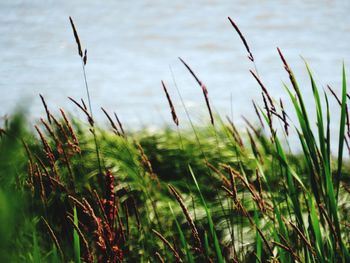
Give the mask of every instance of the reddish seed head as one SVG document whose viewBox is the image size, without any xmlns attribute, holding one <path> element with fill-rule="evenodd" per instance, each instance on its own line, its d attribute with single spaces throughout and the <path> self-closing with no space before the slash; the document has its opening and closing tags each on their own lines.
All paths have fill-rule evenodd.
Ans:
<svg viewBox="0 0 350 263">
<path fill-rule="evenodd" d="M 162 80 L 161 83 L 163 87 L 163 89 L 166 95 L 166 97 L 168 101 L 171 112 L 172 118 L 174 122 L 178 127 L 179 124 L 178 117 L 177 117 L 175 109 L 170 96 L 168 92 L 164 82 Z"/>
<path fill-rule="evenodd" d="M 248 58 L 253 62 L 254 62 L 254 58 L 251 52 L 248 44 L 244 36 L 237 25 L 236 24 L 229 16 L 228 19 L 235 30 L 238 34 L 242 41 L 248 53 Z"/>
</svg>

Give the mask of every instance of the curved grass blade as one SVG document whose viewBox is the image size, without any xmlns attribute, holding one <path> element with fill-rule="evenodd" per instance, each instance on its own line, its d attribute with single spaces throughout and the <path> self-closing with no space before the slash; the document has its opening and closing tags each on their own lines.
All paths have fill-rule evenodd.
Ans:
<svg viewBox="0 0 350 263">
<path fill-rule="evenodd" d="M 73 233 L 73 237 L 74 253 L 75 261 L 76 263 L 80 263 L 81 261 L 80 241 L 80 238 L 78 233 L 74 228 Z M 77 228 L 78 226 L 78 219 L 76 207 L 75 206 L 73 210 L 74 216 L 74 223 Z"/>
<path fill-rule="evenodd" d="M 261 261 L 262 253 L 262 239 L 258 231 L 256 231 L 256 254 L 257 260 L 256 258 L 256 263 L 263 262 Z M 256 207 L 254 210 L 254 221 L 257 227 L 259 227 L 259 219 L 257 209 Z"/>
<path fill-rule="evenodd" d="M 218 262 L 220 263 L 224 262 L 219 241 L 217 237 L 216 232 L 214 225 L 209 208 L 208 207 L 202 194 L 194 174 L 192 169 L 190 165 L 188 165 L 189 170 L 199 194 L 201 201 L 206 213 L 210 231 L 210 233 L 214 243 L 214 246 Z"/>
<path fill-rule="evenodd" d="M 180 225 L 177 220 L 173 210 L 170 204 L 170 203 L 168 204 L 172 214 L 175 221 L 178 232 L 179 232 L 181 244 L 184 249 L 185 249 L 186 255 L 188 262 L 193 263 L 194 263 L 194 260 L 192 255 L 188 247 L 188 245 L 186 241 L 185 237 Z"/>
<path fill-rule="evenodd" d="M 322 252 L 323 242 L 322 237 L 319 220 L 317 216 L 314 202 L 310 194 L 308 194 L 308 203 L 311 211 L 310 212 L 311 225 L 315 236 L 316 242 L 316 252 L 320 263 L 321 262 L 325 262 L 325 259 Z"/>
</svg>

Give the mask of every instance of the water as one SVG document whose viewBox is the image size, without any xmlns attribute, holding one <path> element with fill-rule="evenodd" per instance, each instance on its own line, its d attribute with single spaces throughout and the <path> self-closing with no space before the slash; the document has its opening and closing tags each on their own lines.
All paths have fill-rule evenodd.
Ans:
<svg viewBox="0 0 350 263">
<path fill-rule="evenodd" d="M 67 16 L 74 18 L 83 46 L 88 48 L 87 74 L 95 115 L 104 123 L 99 107 L 103 106 L 109 111 L 117 111 L 124 124 L 129 127 L 156 126 L 171 123 L 171 116 L 160 83 L 161 78 L 167 83 L 180 116 L 180 123 L 183 123 L 184 115 L 172 79 L 170 67 L 174 73 L 176 81 L 193 119 L 204 121 L 209 120 L 200 88 L 178 60 L 178 55 L 189 63 L 208 88 L 213 105 L 222 114 L 231 114 L 231 105 L 235 121 L 240 122 L 240 115 L 256 120 L 250 100 L 254 99 L 261 103 L 259 87 L 247 71 L 254 66 L 247 60 L 245 49 L 226 18 L 230 15 L 237 23 L 248 40 L 255 57 L 259 74 L 274 97 L 286 99 L 286 94 L 281 83 L 289 81 L 276 51 L 277 45 L 281 48 L 300 81 L 308 105 L 312 99 L 311 92 L 301 55 L 309 62 L 321 87 L 330 84 L 340 93 L 342 60 L 350 64 L 350 1 L 301 0 L 297 1 L 230 0 L 220 1 L 149 1 L 48 1 L 1 0 L 0 8 L 0 116 L 10 113 L 19 105 L 25 105 L 32 118 L 44 115 L 38 94 L 43 94 L 53 112 L 61 107 L 73 112 L 78 111 L 66 97 L 86 98 L 80 61 Z M 332 98 L 332 112 L 339 108 Z"/>
</svg>

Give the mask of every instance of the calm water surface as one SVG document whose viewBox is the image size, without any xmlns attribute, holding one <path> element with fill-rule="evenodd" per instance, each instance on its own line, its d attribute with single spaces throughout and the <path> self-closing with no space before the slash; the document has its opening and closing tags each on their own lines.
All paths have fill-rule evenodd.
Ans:
<svg viewBox="0 0 350 263">
<path fill-rule="evenodd" d="M 221 114 L 231 114 L 231 103 L 234 118 L 239 122 L 242 114 L 254 119 L 254 112 L 251 106 L 251 99 L 260 100 L 260 89 L 248 72 L 252 66 L 238 37 L 227 20 L 227 16 L 231 16 L 245 34 L 255 56 L 258 70 L 267 87 L 276 98 L 287 98 L 281 82 L 288 82 L 288 78 L 283 69 L 276 50 L 277 46 L 281 48 L 301 83 L 308 102 L 312 101 L 311 92 L 301 55 L 309 62 L 321 87 L 329 83 L 340 93 L 341 65 L 343 60 L 350 66 L 350 1 L 323 0 L 303 1 L 226 0 L 222 1 L 81 1 L 47 1 L 1 0 L 0 8 L 0 116 L 10 113 L 20 104 L 28 106 L 32 118 L 44 115 L 38 94 L 44 94 L 50 107 L 54 111 L 61 107 L 74 112 L 75 108 L 66 97 L 86 98 L 83 82 L 81 66 L 67 16 L 73 16 L 84 46 L 88 49 L 87 73 L 95 114 L 103 121 L 99 108 L 103 105 L 108 111 L 116 110 L 125 124 L 130 127 L 145 125 L 157 126 L 171 122 L 169 111 L 160 84 L 162 78 L 167 84 L 177 107 L 181 104 L 173 84 L 171 68 L 184 100 L 194 119 L 206 120 L 207 116 L 201 91 L 194 81 L 178 60 L 178 55 L 188 62 L 199 76 L 207 85 L 213 105 Z M 332 101 L 332 109 L 337 110 L 338 106 Z M 183 118 L 184 114 L 179 107 L 179 115 Z"/>
</svg>

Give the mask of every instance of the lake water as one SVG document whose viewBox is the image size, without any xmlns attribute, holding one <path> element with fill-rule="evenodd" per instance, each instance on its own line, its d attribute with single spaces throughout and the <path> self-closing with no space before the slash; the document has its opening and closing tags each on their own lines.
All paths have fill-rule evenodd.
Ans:
<svg viewBox="0 0 350 263">
<path fill-rule="evenodd" d="M 212 103 L 221 114 L 231 114 L 231 105 L 235 121 L 241 122 L 241 115 L 256 120 L 251 103 L 252 98 L 261 103 L 260 89 L 248 71 L 253 66 L 247 58 L 243 45 L 227 20 L 227 16 L 233 17 L 245 35 L 253 51 L 260 76 L 275 98 L 286 98 L 286 93 L 282 87 L 282 82 L 290 83 L 276 51 L 277 46 L 281 48 L 300 82 L 308 104 L 312 101 L 311 90 L 301 55 L 309 62 L 321 87 L 331 84 L 340 94 L 342 60 L 350 66 L 350 1 L 323 0 L 305 1 L 262 0 L 188 1 L 162 1 L 158 0 L 130 1 L 47 1 L 1 0 L 0 8 L 0 116 L 10 113 L 19 105 L 25 105 L 32 118 L 45 115 L 38 94 L 43 94 L 53 112 L 60 107 L 76 113 L 76 109 L 66 97 L 86 98 L 81 66 L 68 18 L 73 17 L 83 44 L 88 50 L 87 78 L 90 88 L 95 116 L 105 122 L 99 109 L 103 105 L 108 111 L 116 111 L 128 127 L 155 126 L 171 123 L 171 116 L 160 83 L 162 78 L 167 84 L 180 116 L 180 123 L 184 122 L 184 115 L 170 72 L 171 67 L 180 91 L 193 119 L 208 120 L 201 90 L 179 61 L 179 56 L 188 62 L 207 86 Z M 338 109 L 336 103 L 331 99 L 332 111 Z"/>
</svg>

